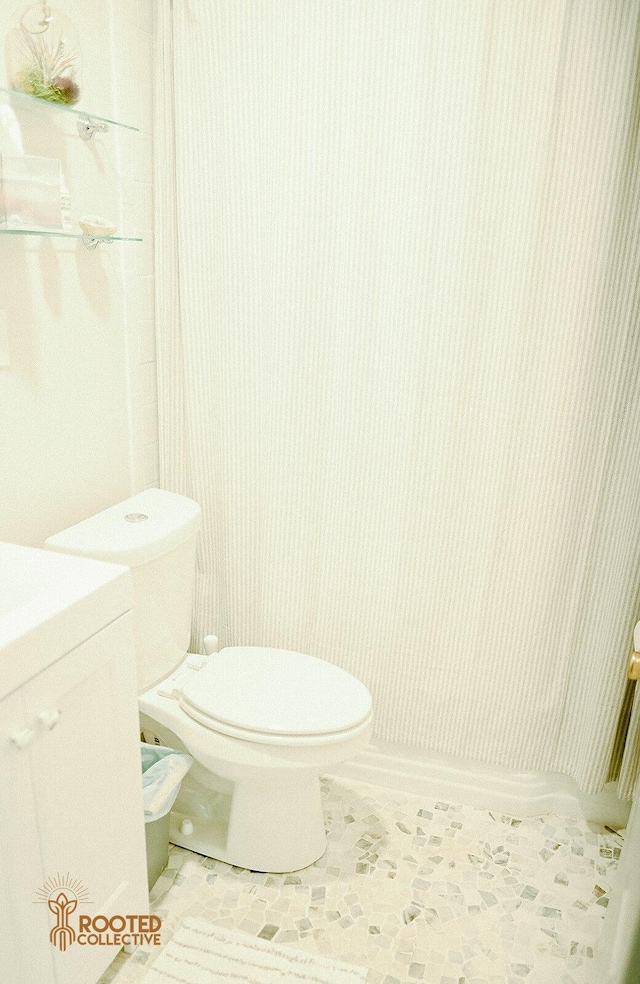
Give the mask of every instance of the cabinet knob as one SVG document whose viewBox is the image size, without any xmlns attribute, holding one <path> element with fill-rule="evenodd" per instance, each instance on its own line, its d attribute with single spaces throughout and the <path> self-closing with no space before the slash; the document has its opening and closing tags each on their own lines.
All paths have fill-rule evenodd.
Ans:
<svg viewBox="0 0 640 984">
<path fill-rule="evenodd" d="M 25 748 L 35 736 L 35 730 L 27 728 L 11 732 L 9 736 L 11 742 L 19 749 Z"/>
<path fill-rule="evenodd" d="M 60 711 L 55 709 L 51 710 L 43 711 L 37 715 L 38 720 L 42 726 L 48 730 L 55 728 L 59 721 L 60 717 Z"/>
</svg>

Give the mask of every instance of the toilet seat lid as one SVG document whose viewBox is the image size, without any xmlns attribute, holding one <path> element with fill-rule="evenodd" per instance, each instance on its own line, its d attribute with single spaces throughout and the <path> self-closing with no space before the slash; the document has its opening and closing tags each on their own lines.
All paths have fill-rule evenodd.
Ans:
<svg viewBox="0 0 640 984">
<path fill-rule="evenodd" d="M 365 720 L 371 711 L 371 696 L 367 688 L 351 674 L 324 660 L 298 652 L 260 647 L 228 647 L 213 655 L 208 663 L 185 683 L 182 689 L 182 705 L 189 705 L 213 722 L 217 721 L 253 732 L 274 735 L 312 735 L 329 734 L 350 729 Z"/>
</svg>

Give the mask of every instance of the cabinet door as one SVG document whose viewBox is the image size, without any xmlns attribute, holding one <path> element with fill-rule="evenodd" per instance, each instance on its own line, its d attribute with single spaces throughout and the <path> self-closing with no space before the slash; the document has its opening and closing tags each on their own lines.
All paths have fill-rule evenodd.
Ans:
<svg viewBox="0 0 640 984">
<path fill-rule="evenodd" d="M 148 905 L 137 700 L 131 614 L 122 616 L 22 687 L 27 720 L 37 722 L 37 736 L 29 748 L 44 878 L 67 877 L 81 881 L 87 898 L 80 897 L 75 916 L 70 917 L 77 928 L 78 914 L 103 915 L 146 913 Z M 64 953 L 52 946 L 57 984 L 92 984 L 120 948 L 80 945 L 75 941 Z"/>
<path fill-rule="evenodd" d="M 0 702 L 0 780 L 2 787 L 0 798 L 0 961 L 3 979 L 16 984 L 52 984 L 54 977 L 52 946 L 49 941 L 49 915 L 44 905 L 37 903 L 36 892 L 43 880 L 28 748 L 35 737 L 35 729 L 29 729 L 24 709 L 21 691 L 16 691 Z"/>
</svg>

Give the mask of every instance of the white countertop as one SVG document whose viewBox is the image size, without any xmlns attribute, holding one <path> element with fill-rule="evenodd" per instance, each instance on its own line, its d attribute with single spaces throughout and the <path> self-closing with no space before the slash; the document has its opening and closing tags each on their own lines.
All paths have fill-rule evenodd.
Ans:
<svg viewBox="0 0 640 984">
<path fill-rule="evenodd" d="M 0 698 L 5 696 L 133 607 L 133 586 L 129 569 L 123 566 L 29 547 L 0 542 Z"/>
</svg>

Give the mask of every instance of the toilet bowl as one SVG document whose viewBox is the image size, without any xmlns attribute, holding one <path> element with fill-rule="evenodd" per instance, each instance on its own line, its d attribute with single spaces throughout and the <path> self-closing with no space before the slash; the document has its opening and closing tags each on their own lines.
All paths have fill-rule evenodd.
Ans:
<svg viewBox="0 0 640 984">
<path fill-rule="evenodd" d="M 139 697 L 143 726 L 162 742 L 186 749 L 196 760 L 171 814 L 171 842 L 240 867 L 272 872 L 293 871 L 315 862 L 325 851 L 326 838 L 318 777 L 327 769 L 353 756 L 368 743 L 372 723 L 371 700 L 368 690 L 353 677 L 333 665 L 305 654 L 257 647 L 231 647 L 209 657 L 188 655 L 176 673 Z"/>
<path fill-rule="evenodd" d="M 171 815 L 171 842 L 197 852 L 251 870 L 275 872 L 295 871 L 316 861 L 326 849 L 326 838 L 318 778 L 324 771 L 350 758 L 367 744 L 372 728 L 372 702 L 368 689 L 349 673 L 324 660 L 303 653 L 253 646 L 230 646 L 208 656 L 188 653 L 196 538 L 201 512 L 194 500 L 152 488 L 49 538 L 44 545 L 51 549 L 130 566 L 134 585 L 134 629 L 142 732 L 146 739 L 190 752 L 195 761 L 183 784 Z"/>
</svg>

